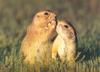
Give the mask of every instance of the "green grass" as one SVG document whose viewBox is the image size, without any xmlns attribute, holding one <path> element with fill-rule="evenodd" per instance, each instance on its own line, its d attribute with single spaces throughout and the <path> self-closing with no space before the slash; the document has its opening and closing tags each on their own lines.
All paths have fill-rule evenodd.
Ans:
<svg viewBox="0 0 100 72">
<path fill-rule="evenodd" d="M 30 70 L 30 66 L 23 64 L 23 62 L 19 52 L 20 48 L 20 44 L 25 34 L 25 31 L 28 24 L 30 24 L 31 21 L 34 13 L 35 13 L 41 9 L 43 9 L 48 8 L 58 12 L 58 18 L 60 19 L 65 18 L 72 22 L 77 31 L 78 41 L 78 45 L 77 49 L 78 53 L 80 53 L 78 60 L 73 68 L 68 67 L 67 63 L 63 63 L 63 65 L 61 62 L 57 61 L 52 62 L 48 67 L 41 65 L 41 71 L 44 72 L 48 72 L 46 71 L 53 72 L 100 72 L 100 29 L 99 31 L 100 25 L 100 13 L 94 13 L 84 10 L 85 7 L 80 6 L 80 8 L 78 4 L 76 6 L 77 8 L 74 7 L 72 3 L 62 1 L 62 4 L 55 0 L 54 3 L 44 0 L 42 4 L 41 5 L 38 1 L 30 0 L 28 2 L 25 0 L 18 0 L 18 3 L 17 0 L 12 0 L 8 1 L 4 0 L 0 0 L 0 72 L 34 72 L 34 68 L 31 68 Z M 84 3 L 86 2 L 87 4 L 87 1 L 84 1 Z M 77 12 L 79 14 L 74 14 Z"/>
</svg>

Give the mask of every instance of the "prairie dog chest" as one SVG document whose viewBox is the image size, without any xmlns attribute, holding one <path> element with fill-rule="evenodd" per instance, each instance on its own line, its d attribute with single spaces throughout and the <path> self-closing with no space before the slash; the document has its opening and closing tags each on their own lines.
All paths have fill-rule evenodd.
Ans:
<svg viewBox="0 0 100 72">
<path fill-rule="evenodd" d="M 58 54 L 63 55 L 64 55 L 65 51 L 65 45 L 66 47 L 64 40 L 59 36 L 58 35 L 59 41 L 59 43 Z"/>
</svg>

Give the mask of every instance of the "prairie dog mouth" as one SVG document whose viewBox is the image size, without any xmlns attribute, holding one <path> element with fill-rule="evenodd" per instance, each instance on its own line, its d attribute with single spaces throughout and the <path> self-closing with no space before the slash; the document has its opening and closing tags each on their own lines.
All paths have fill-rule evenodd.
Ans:
<svg viewBox="0 0 100 72">
<path fill-rule="evenodd" d="M 51 23 L 49 21 L 48 26 L 51 26 Z"/>
<path fill-rule="evenodd" d="M 49 21 L 48 26 L 53 25 L 57 24 L 56 23 L 56 19 L 53 19 Z"/>
<path fill-rule="evenodd" d="M 55 18 L 54 20 L 51 21 L 51 24 L 55 24 L 56 22 Z"/>
<path fill-rule="evenodd" d="M 55 27 L 56 23 L 57 23 L 56 18 L 55 16 L 54 18 L 50 18 L 50 20 L 48 22 L 46 28 L 45 26 L 46 31 L 49 27 Z"/>
<path fill-rule="evenodd" d="M 47 30 L 49 27 L 54 26 L 55 26 L 56 22 L 57 21 L 53 20 L 49 22 L 45 28 Z"/>
<path fill-rule="evenodd" d="M 56 19 L 51 19 L 53 20 L 50 20 L 48 24 L 56 24 Z"/>
</svg>

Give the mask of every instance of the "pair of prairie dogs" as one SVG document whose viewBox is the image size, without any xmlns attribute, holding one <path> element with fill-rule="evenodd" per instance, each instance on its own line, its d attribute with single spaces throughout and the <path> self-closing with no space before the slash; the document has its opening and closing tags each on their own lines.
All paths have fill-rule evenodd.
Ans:
<svg viewBox="0 0 100 72">
<path fill-rule="evenodd" d="M 76 51 L 76 34 L 75 30 L 68 22 L 62 21 L 58 21 L 55 13 L 51 11 L 47 10 L 44 11 L 41 11 L 37 13 L 36 14 L 33 19 L 32 23 L 28 26 L 26 34 L 21 44 L 21 48 L 20 50 L 24 57 L 25 57 L 24 61 L 27 63 L 31 64 L 35 64 L 35 62 L 42 62 L 46 64 L 50 62 L 52 57 L 52 59 L 57 59 L 57 55 L 59 56 L 61 61 L 64 62 L 64 61 L 73 62 L 75 61 Z M 53 42 L 52 40 L 55 38 L 55 39 Z M 57 32 L 57 36 L 56 34 Z"/>
</svg>

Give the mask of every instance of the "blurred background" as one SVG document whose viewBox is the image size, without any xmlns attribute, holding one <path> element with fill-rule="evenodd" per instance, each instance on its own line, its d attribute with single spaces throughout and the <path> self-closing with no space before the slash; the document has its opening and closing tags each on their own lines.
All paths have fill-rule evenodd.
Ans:
<svg viewBox="0 0 100 72">
<path fill-rule="evenodd" d="M 78 48 L 77 46 L 78 51 L 80 54 L 79 60 L 83 62 L 78 62 L 76 66 L 77 67 L 76 72 L 98 72 L 100 71 L 100 0 L 0 0 L 0 72 L 22 72 L 21 66 L 22 62 L 21 58 L 19 56 L 20 43 L 25 35 L 26 29 L 29 24 L 31 24 L 34 14 L 41 10 L 49 9 L 57 13 L 58 19 L 65 19 L 71 22 L 75 28 L 77 32 L 78 44 Z M 52 64 L 49 68 L 52 69 L 50 72 L 66 72 L 66 66 L 61 64 L 60 67 L 60 69 L 58 63 L 53 66 Z M 28 68 L 23 67 L 24 72 L 28 72 L 30 71 L 26 70 Z"/>
<path fill-rule="evenodd" d="M 91 46 L 92 47 L 96 53 L 98 55 L 99 55 L 100 47 L 100 14 L 100 0 L 0 0 L 0 51 L 2 51 L 1 53 L 2 53 L 4 48 L 8 50 L 6 51 L 9 51 L 9 49 L 13 48 L 13 45 L 19 46 L 18 48 L 20 48 L 20 43 L 19 43 L 22 39 L 22 38 L 25 33 L 26 27 L 30 24 L 35 13 L 36 13 L 41 10 L 49 9 L 52 10 L 57 13 L 58 17 L 58 19 L 65 19 L 69 21 L 73 24 L 77 31 L 79 47 L 81 50 L 85 48 L 88 49 L 90 49 L 89 51 L 91 51 Z M 95 52 L 90 52 L 90 55 L 94 53 Z"/>
</svg>

